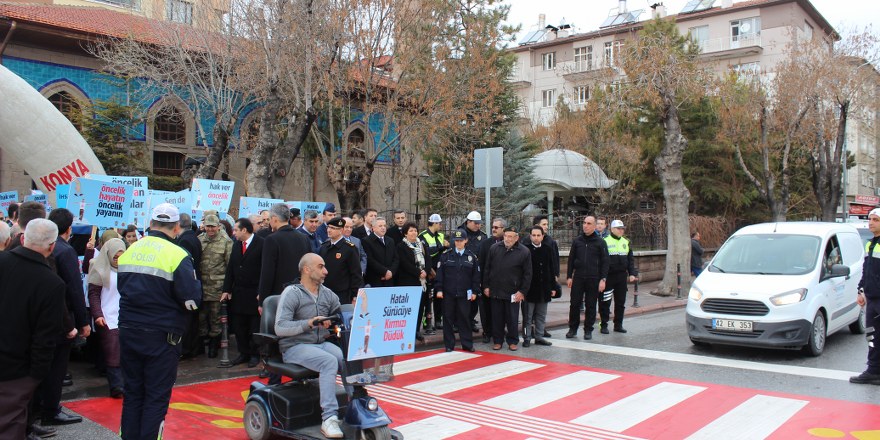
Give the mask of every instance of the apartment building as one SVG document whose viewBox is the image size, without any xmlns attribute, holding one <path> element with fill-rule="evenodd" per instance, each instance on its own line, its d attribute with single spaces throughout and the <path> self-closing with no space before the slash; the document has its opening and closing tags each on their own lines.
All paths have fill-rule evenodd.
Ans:
<svg viewBox="0 0 880 440">
<path fill-rule="evenodd" d="M 772 73 L 776 64 L 783 60 L 789 45 L 816 38 L 823 38 L 830 42 L 839 39 L 837 32 L 808 0 L 751 0 L 736 2 L 729 0 L 690 0 L 678 14 L 670 15 L 662 3 L 656 3 L 648 10 L 628 10 L 626 0 L 620 0 L 599 29 L 575 34 L 569 24 L 546 24 L 542 15 L 537 26 L 531 29 L 516 47 L 508 50 L 517 56 L 511 79 L 520 100 L 520 115 L 524 121 L 534 126 L 551 124 L 555 117 L 555 108 L 560 98 L 574 110 L 584 106 L 597 86 L 613 88 L 625 76 L 616 59 L 626 41 L 632 39 L 647 20 L 657 17 L 673 19 L 682 34 L 690 34 L 700 46 L 702 62 L 719 75 L 733 69 L 741 72 Z M 849 170 L 847 194 L 851 202 L 857 194 L 879 195 L 877 176 L 877 131 L 873 124 L 858 122 L 848 127 L 848 150 L 856 155 L 857 168 Z"/>
<path fill-rule="evenodd" d="M 92 7 L 159 20 L 188 24 L 198 28 L 211 30 L 223 25 L 224 17 L 230 10 L 230 0 L 3 0 L 4 3 L 22 3 L 32 5 L 60 5 L 69 6 Z"/>
</svg>

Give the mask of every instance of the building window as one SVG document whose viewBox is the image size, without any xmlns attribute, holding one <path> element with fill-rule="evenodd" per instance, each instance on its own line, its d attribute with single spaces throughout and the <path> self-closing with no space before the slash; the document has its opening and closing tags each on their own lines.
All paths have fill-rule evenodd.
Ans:
<svg viewBox="0 0 880 440">
<path fill-rule="evenodd" d="M 575 100 L 577 104 L 585 104 L 590 98 L 590 90 L 589 86 L 583 85 L 575 87 Z"/>
<path fill-rule="evenodd" d="M 169 106 L 162 109 L 156 116 L 154 123 L 154 140 L 158 142 L 178 144 L 184 144 L 186 141 L 186 123 L 182 114 L 174 106 Z"/>
<path fill-rule="evenodd" d="M 168 21 L 169 21 L 187 24 L 192 24 L 193 12 L 193 4 L 189 2 L 181 0 L 166 0 L 166 16 Z"/>
<path fill-rule="evenodd" d="M 642 210 L 652 210 L 656 209 L 656 205 L 654 201 L 648 200 L 643 200 L 639 202 L 639 209 Z"/>
<path fill-rule="evenodd" d="M 813 35 L 813 26 L 810 25 L 809 22 L 805 21 L 804 24 L 804 39 L 807 41 L 812 41 Z"/>
<path fill-rule="evenodd" d="M 575 48 L 574 53 L 575 71 L 579 72 L 592 70 L 592 50 L 593 50 L 592 46 L 585 46 L 583 47 Z"/>
<path fill-rule="evenodd" d="M 731 37 L 732 47 L 738 47 L 741 45 L 751 44 L 755 42 L 756 37 L 760 35 L 761 26 L 760 17 L 754 17 L 745 19 L 731 21 Z"/>
<path fill-rule="evenodd" d="M 80 104 L 74 99 L 72 95 L 65 91 L 61 91 L 49 96 L 48 99 L 55 107 L 61 113 L 75 126 L 78 131 L 82 129 L 81 122 L 81 114 L 82 110 Z"/>
<path fill-rule="evenodd" d="M 153 151 L 153 170 L 154 174 L 166 176 L 180 176 L 183 170 L 184 160 L 183 154 L 174 152 Z"/>
<path fill-rule="evenodd" d="M 731 68 L 738 76 L 742 78 L 749 79 L 755 76 L 760 74 L 760 66 L 759 62 L 752 62 L 750 63 L 744 63 L 735 65 Z"/>
<path fill-rule="evenodd" d="M 709 26 L 700 26 L 698 27 L 694 27 L 689 29 L 689 33 L 691 38 L 700 48 L 701 52 L 705 51 L 707 42 L 709 38 Z"/>
<path fill-rule="evenodd" d="M 549 107 L 553 107 L 555 104 L 555 89 L 542 90 L 542 107 L 546 108 Z"/>
<path fill-rule="evenodd" d="M 542 62 L 543 70 L 547 71 L 550 70 L 554 70 L 556 66 L 555 52 L 550 52 L 542 54 Z"/>
<path fill-rule="evenodd" d="M 616 40 L 612 42 L 608 42 L 604 43 L 604 60 L 605 66 L 612 67 L 616 67 L 618 61 L 617 59 L 619 55 L 623 45 L 623 40 Z"/>
</svg>

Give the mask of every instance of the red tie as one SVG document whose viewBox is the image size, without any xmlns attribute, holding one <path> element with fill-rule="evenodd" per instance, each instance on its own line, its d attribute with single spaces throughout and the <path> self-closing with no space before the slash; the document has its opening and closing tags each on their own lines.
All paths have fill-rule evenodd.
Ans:
<svg viewBox="0 0 880 440">
<path fill-rule="evenodd" d="M 247 244 L 246 242 L 242 242 L 242 254 L 244 254 L 245 253 L 247 248 Z"/>
</svg>

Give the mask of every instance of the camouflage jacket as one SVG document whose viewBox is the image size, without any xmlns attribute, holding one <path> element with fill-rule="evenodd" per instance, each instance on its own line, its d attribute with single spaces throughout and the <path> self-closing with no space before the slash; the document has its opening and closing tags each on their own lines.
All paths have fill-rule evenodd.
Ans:
<svg viewBox="0 0 880 440">
<path fill-rule="evenodd" d="M 214 239 L 209 239 L 206 233 L 199 235 L 199 240 L 202 246 L 202 251 L 201 268 L 203 292 L 203 300 L 208 301 L 220 301 L 222 287 L 232 248 L 232 241 L 223 233 L 218 232 Z"/>
</svg>

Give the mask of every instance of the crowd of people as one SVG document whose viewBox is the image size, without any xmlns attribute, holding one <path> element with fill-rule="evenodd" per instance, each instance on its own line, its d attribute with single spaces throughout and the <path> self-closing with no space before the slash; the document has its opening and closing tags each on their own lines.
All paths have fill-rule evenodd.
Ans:
<svg viewBox="0 0 880 440">
<path fill-rule="evenodd" d="M 0 234 L 3 292 L 18 292 L 14 299 L 3 295 L 2 306 L 14 310 L 30 333 L 27 338 L 4 337 L 0 377 L 0 439 L 53 436 L 53 425 L 76 423 L 82 418 L 62 411 L 60 400 L 71 348 L 95 331 L 110 396 L 124 400 L 120 434 L 125 439 L 156 438 L 161 432 L 180 358 L 218 357 L 221 329 L 221 304 L 226 303 L 237 353 L 230 363 L 256 369 L 261 359 L 251 336 L 258 331 L 263 302 L 270 296 L 283 294 L 276 323 L 286 361 L 328 369 L 340 355 L 316 339 L 317 349 L 331 358 L 297 345 L 312 343 L 312 330 L 322 326 L 314 309 L 305 312 L 295 308 L 312 294 L 311 305 L 353 303 L 362 287 L 416 286 L 421 289 L 415 340 L 424 342 L 424 335 L 442 331 L 445 350 L 475 351 L 474 340 L 482 329 L 482 340 L 496 350 L 552 344 L 545 326 L 549 301 L 561 297 L 559 244 L 548 234 L 548 217 L 537 216 L 529 227 L 519 231 L 502 218 L 492 219 L 489 234 L 483 231 L 483 216 L 472 210 L 458 227 L 447 230 L 439 213 L 430 215 L 423 230 L 403 210 L 394 210 L 390 223 L 373 208 L 341 216 L 331 202 L 322 211 L 302 211 L 280 204 L 230 224 L 213 211 L 205 211 L 200 227 L 169 203 L 155 207 L 145 235 L 133 227 L 107 230 L 88 241 L 81 264 L 71 244 L 73 214 L 64 208 L 47 212 L 40 203 L 26 202 L 9 210 L 11 225 L 0 221 Z M 585 339 L 591 339 L 598 308 L 601 333 L 608 333 L 612 302 L 614 331 L 625 333 L 622 322 L 627 286 L 637 275 L 622 222 L 585 217 L 582 232 L 573 242 L 566 277 L 572 296 L 568 337 L 575 337 L 583 315 Z M 339 434 L 333 407 L 325 408 L 325 433 L 332 438 Z M 282 379 L 268 373 L 270 385 Z"/>
</svg>

